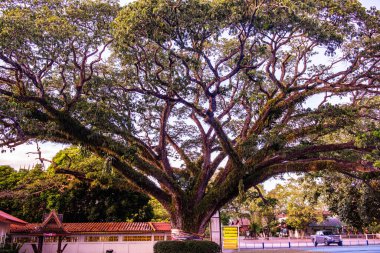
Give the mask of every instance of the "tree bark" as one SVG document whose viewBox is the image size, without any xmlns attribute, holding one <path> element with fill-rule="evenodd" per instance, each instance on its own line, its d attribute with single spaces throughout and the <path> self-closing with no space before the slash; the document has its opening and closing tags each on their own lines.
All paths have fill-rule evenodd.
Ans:
<svg viewBox="0 0 380 253">
<path fill-rule="evenodd" d="M 200 212 L 194 211 L 200 208 L 197 206 L 193 206 L 193 209 L 191 209 L 176 211 L 175 213 L 171 214 L 171 225 L 173 229 L 179 229 L 185 232 L 189 233 L 193 233 L 198 235 L 203 236 L 208 225 L 208 223 L 209 219 L 205 218 L 205 216 Z"/>
<path fill-rule="evenodd" d="M 43 236 L 39 236 L 38 239 L 38 245 L 34 244 L 31 245 L 34 253 L 42 253 L 43 251 L 43 242 L 44 238 Z"/>
<path fill-rule="evenodd" d="M 64 237 L 60 236 L 58 238 L 58 242 L 57 253 L 63 253 L 65 249 L 67 246 L 67 245 L 66 243 L 62 249 L 62 242 Z"/>
</svg>

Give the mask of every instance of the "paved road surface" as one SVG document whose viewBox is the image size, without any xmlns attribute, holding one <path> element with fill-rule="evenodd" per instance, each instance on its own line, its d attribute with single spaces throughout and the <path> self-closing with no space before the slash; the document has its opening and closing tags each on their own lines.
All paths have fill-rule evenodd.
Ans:
<svg viewBox="0 0 380 253">
<path fill-rule="evenodd" d="M 350 253 L 355 252 L 374 253 L 380 253 L 380 245 L 373 245 L 369 246 L 346 246 L 340 247 L 336 246 L 324 247 L 308 248 L 299 248 L 306 251 L 307 252 L 314 252 L 333 253 Z"/>
<path fill-rule="evenodd" d="M 286 253 L 313 253 L 311 252 L 318 253 L 357 253 L 361 252 L 366 253 L 380 253 L 380 245 L 371 245 L 369 246 L 345 246 L 339 247 L 339 246 L 305 247 L 296 248 L 288 249 L 284 248 L 262 249 L 243 249 L 239 251 L 233 250 L 224 250 L 223 253 Z"/>
</svg>

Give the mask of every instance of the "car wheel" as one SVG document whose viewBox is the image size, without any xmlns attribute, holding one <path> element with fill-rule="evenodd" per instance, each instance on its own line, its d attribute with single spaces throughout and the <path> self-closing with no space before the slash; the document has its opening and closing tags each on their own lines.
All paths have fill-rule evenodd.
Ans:
<svg viewBox="0 0 380 253">
<path fill-rule="evenodd" d="M 314 245 L 316 248 L 318 244 L 317 241 L 314 241 Z"/>
<path fill-rule="evenodd" d="M 328 239 L 324 239 L 324 244 L 327 246 L 329 246 L 329 244 L 327 240 Z"/>
<path fill-rule="evenodd" d="M 339 243 L 338 241 L 338 246 L 343 246 L 343 242 L 341 240 Z"/>
</svg>

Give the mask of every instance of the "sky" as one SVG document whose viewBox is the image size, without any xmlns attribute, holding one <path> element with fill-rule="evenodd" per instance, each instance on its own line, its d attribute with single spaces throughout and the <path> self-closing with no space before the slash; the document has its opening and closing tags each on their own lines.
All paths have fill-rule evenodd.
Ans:
<svg viewBox="0 0 380 253">
<path fill-rule="evenodd" d="M 37 155 L 32 153 L 37 151 L 37 147 L 36 143 L 30 143 L 28 144 L 24 144 L 16 147 L 15 151 L 11 152 L 7 149 L 6 153 L 0 153 L 0 165 L 9 165 L 16 169 L 23 168 L 29 168 L 38 163 L 39 163 Z M 66 147 L 65 145 L 53 143 L 39 143 L 40 148 L 41 146 L 42 157 L 51 160 L 54 155 L 60 150 Z M 361 0 L 362 4 L 367 8 L 375 5 L 380 10 L 380 0 Z M 274 187 L 276 180 L 269 180 L 266 184 L 266 189 L 270 189 Z M 124 5 L 132 0 L 122 0 L 119 2 Z M 315 101 L 311 101 L 311 105 L 312 104 L 318 103 L 318 98 L 314 98 Z M 46 168 L 49 164 L 45 162 Z"/>
</svg>

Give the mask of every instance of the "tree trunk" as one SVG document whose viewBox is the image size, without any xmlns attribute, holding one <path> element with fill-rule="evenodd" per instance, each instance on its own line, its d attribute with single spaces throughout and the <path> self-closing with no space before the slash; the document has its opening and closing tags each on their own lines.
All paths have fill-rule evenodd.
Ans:
<svg viewBox="0 0 380 253">
<path fill-rule="evenodd" d="M 43 244 L 44 238 L 43 236 L 39 236 L 38 239 L 38 245 L 34 244 L 31 245 L 34 253 L 42 253 L 43 251 Z"/>
<path fill-rule="evenodd" d="M 193 216 L 195 215 L 190 214 L 182 213 L 184 214 L 172 216 L 171 221 L 171 225 L 173 229 L 179 229 L 185 232 L 189 233 L 193 233 L 202 235 L 205 232 L 206 226 L 201 226 L 201 223 L 197 220 L 199 219 Z"/>
<path fill-rule="evenodd" d="M 64 237 L 60 236 L 58 238 L 58 242 L 57 253 L 63 253 L 65 249 L 67 246 L 67 245 L 66 243 L 62 249 L 62 242 Z"/>
<path fill-rule="evenodd" d="M 62 236 L 59 236 L 58 239 L 57 253 L 62 253 L 61 249 L 62 243 Z"/>
<path fill-rule="evenodd" d="M 187 210 L 189 211 L 176 212 L 172 214 L 171 215 L 171 223 L 172 229 L 178 229 L 183 231 L 187 233 L 191 233 L 203 236 L 207 227 L 209 224 L 210 219 L 213 213 L 210 215 L 205 216 L 204 214 L 194 212 L 194 210 Z"/>
</svg>

